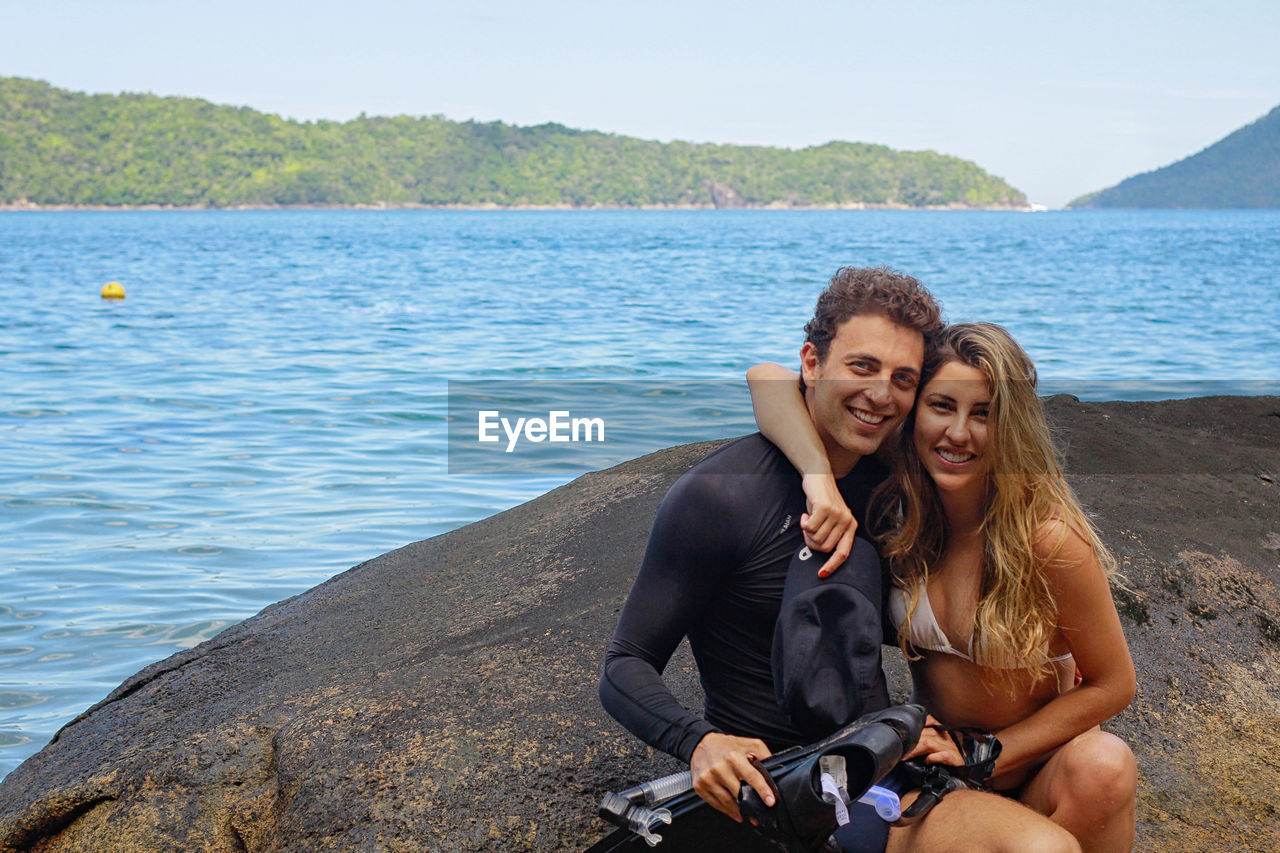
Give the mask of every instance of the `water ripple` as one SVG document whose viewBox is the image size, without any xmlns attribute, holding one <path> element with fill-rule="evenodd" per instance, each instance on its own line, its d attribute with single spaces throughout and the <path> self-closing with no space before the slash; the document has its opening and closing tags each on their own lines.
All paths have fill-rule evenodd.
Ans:
<svg viewBox="0 0 1280 853">
<path fill-rule="evenodd" d="M 300 212 L 0 213 L 0 277 L 8 286 L 0 321 L 0 459 L 0 763 L 4 773 L 135 670 L 373 555 L 459 526 L 545 491 L 584 470 L 666 444 L 744 432 L 752 422 L 740 377 L 756 361 L 795 363 L 805 322 L 825 278 L 840 264 L 888 264 L 920 276 L 941 299 L 950 318 L 1002 321 L 1027 346 L 1052 388 L 1084 394 L 1147 397 L 1275 387 L 1274 353 L 1280 352 L 1280 215 L 1275 212 L 1014 214 L 848 213 L 616 213 Z M 618 443 L 527 467 L 449 473 L 449 380 L 506 380 L 537 401 L 548 383 L 587 379 L 621 418 Z M 110 278 L 126 283 L 128 300 L 104 303 L 97 291 Z M 674 385 L 669 379 L 712 381 L 726 390 L 714 396 Z M 647 395 L 617 393 L 618 383 L 655 383 Z"/>
</svg>

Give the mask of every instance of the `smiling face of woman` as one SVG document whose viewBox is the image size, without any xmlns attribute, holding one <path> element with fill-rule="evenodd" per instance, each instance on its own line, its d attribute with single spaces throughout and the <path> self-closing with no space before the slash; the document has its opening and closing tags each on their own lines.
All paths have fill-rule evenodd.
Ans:
<svg viewBox="0 0 1280 853">
<path fill-rule="evenodd" d="M 985 488 L 985 480 L 991 468 L 987 452 L 991 393 L 987 377 L 977 369 L 952 359 L 941 367 L 923 388 L 918 400 L 913 438 L 918 457 L 940 491 L 947 492 Z"/>
</svg>

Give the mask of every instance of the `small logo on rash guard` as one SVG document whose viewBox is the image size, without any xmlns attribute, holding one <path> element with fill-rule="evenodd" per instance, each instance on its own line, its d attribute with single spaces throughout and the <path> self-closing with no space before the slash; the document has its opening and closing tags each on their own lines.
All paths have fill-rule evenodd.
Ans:
<svg viewBox="0 0 1280 853">
<path fill-rule="evenodd" d="M 805 561 L 812 557 L 812 552 L 808 546 L 805 546 L 799 551 L 798 556 L 800 560 Z"/>
<path fill-rule="evenodd" d="M 778 531 L 778 534 L 782 534 L 788 530 L 792 524 L 793 518 L 792 514 L 787 514 Z"/>
</svg>

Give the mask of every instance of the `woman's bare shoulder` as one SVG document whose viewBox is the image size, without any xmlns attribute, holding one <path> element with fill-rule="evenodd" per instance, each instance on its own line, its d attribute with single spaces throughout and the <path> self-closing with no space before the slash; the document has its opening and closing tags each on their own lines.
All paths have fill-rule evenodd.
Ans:
<svg viewBox="0 0 1280 853">
<path fill-rule="evenodd" d="M 1034 543 L 1035 553 L 1051 580 L 1066 580 L 1082 571 L 1092 573 L 1101 571 L 1101 565 L 1090 539 L 1069 520 L 1066 514 L 1059 507 L 1037 528 Z"/>
</svg>

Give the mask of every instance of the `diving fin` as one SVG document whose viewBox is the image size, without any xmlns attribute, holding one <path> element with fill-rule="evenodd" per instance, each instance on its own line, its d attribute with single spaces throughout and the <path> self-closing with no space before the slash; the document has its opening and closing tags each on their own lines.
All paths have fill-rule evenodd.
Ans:
<svg viewBox="0 0 1280 853">
<path fill-rule="evenodd" d="M 829 849 L 830 837 L 839 824 L 836 806 L 824 796 L 821 775 L 835 766 L 841 768 L 850 800 L 857 800 L 872 786 L 885 777 L 918 740 L 925 718 L 924 709 L 916 705 L 903 705 L 865 716 L 841 731 L 815 745 L 799 759 L 784 766 L 770 766 L 770 761 L 754 762 L 775 792 L 775 805 L 767 807 L 751 786 L 743 785 L 740 790 L 738 804 L 744 818 L 750 820 L 762 833 L 784 843 L 792 850 L 813 853 Z"/>
<path fill-rule="evenodd" d="M 862 717 L 816 743 L 785 748 L 756 765 L 774 787 L 775 805 L 767 808 L 750 786 L 742 785 L 738 803 L 744 816 L 757 819 L 756 831 L 797 851 L 820 851 L 838 824 L 835 807 L 821 797 L 822 756 L 843 760 L 849 796 L 854 801 L 885 776 L 916 743 L 925 723 L 926 711 L 918 705 L 898 705 Z M 618 827 L 620 835 L 612 835 L 593 846 L 588 853 L 601 853 L 624 849 L 628 838 L 653 846 L 661 841 L 660 830 L 670 822 L 674 834 L 683 820 L 693 819 L 691 813 L 706 806 L 693 790 L 688 771 L 604 796 L 599 816 Z M 720 833 L 739 829 L 725 818 L 715 825 Z"/>
</svg>

